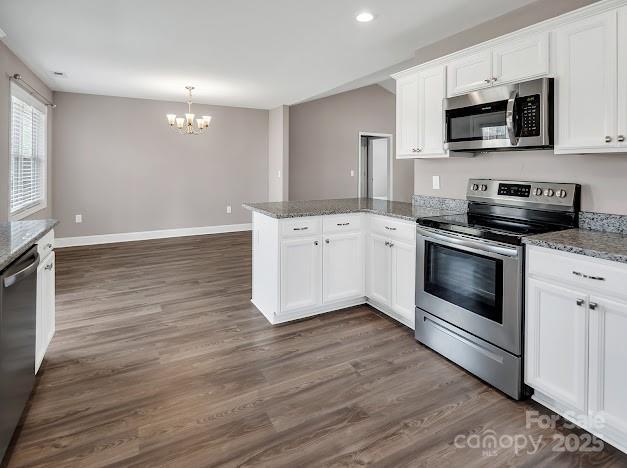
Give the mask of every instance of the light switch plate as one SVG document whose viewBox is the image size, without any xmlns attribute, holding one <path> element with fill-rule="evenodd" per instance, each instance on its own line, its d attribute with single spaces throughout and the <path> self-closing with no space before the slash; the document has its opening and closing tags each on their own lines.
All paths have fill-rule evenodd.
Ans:
<svg viewBox="0 0 627 468">
<path fill-rule="evenodd" d="M 434 175 L 432 179 L 433 180 L 432 184 L 432 188 L 438 190 L 440 189 L 440 176 Z"/>
<path fill-rule="evenodd" d="M 226 213 L 229 214 L 231 214 L 232 211 L 232 207 L 229 205 L 227 205 L 226 209 Z"/>
<path fill-rule="evenodd" d="M 82 214 L 76 214 L 75 217 L 75 223 L 82 223 Z"/>
</svg>

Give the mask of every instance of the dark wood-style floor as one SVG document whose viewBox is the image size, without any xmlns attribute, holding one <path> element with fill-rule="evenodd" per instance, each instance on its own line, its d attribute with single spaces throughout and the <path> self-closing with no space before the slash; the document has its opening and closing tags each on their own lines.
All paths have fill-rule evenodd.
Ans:
<svg viewBox="0 0 627 468">
<path fill-rule="evenodd" d="M 552 437 L 572 433 L 565 428 L 543 429 L 536 424 L 526 427 L 526 410 L 552 414 L 533 402 L 514 402 L 414 340 L 411 331 L 365 305 L 273 328 L 251 304 L 251 234 L 241 233 L 58 250 L 57 255 L 57 330 L 21 429 L 14 443 L 7 466 L 162 466 L 189 467 L 212 466 L 466 466 L 627 466 L 627 457 L 610 446 L 595 453 L 553 451 L 559 442 Z M 487 454 L 477 448 L 455 447 L 456 436 L 490 434 L 543 438 L 539 452 L 530 454 L 502 446 Z"/>
</svg>

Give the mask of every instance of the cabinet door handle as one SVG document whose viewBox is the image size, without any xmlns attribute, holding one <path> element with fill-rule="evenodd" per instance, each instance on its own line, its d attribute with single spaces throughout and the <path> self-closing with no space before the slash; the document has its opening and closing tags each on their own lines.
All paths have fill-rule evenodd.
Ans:
<svg viewBox="0 0 627 468">
<path fill-rule="evenodd" d="M 612 137 L 610 136 L 606 136 L 605 138 L 605 142 L 607 143 L 611 143 L 612 141 Z"/>
<path fill-rule="evenodd" d="M 491 81 L 491 79 L 485 79 L 484 82 L 486 83 L 490 83 Z"/>
<path fill-rule="evenodd" d="M 584 275 L 580 272 L 576 271 L 572 271 L 572 274 L 578 276 L 583 277 L 586 275 Z"/>
<path fill-rule="evenodd" d="M 618 135 L 617 139 L 619 143 L 620 142 L 624 142 L 625 140 L 625 136 L 623 135 Z"/>
<path fill-rule="evenodd" d="M 390 242 L 389 241 L 385 241 L 385 246 L 389 246 L 390 244 Z"/>
<path fill-rule="evenodd" d="M 598 304 L 593 302 L 591 302 L 589 303 L 589 307 L 591 310 L 595 310 L 598 306 Z"/>
<path fill-rule="evenodd" d="M 496 77 L 492 77 L 491 81 L 494 82 L 498 81 L 497 80 L 497 78 Z"/>
<path fill-rule="evenodd" d="M 601 281 L 605 281 L 605 278 L 603 277 L 597 276 L 593 276 L 583 275 L 587 278 L 593 280 Z"/>
<path fill-rule="evenodd" d="M 308 229 L 308 227 L 299 227 L 301 228 L 296 227 L 292 229 L 295 231 L 303 231 Z"/>
<path fill-rule="evenodd" d="M 317 246 L 319 245 L 319 242 L 318 241 L 314 241 L 314 245 Z"/>
<path fill-rule="evenodd" d="M 394 231 L 397 229 L 394 227 L 385 226 L 385 229 L 392 231 Z"/>
<path fill-rule="evenodd" d="M 329 244 L 330 242 L 329 238 L 328 240 L 327 238 L 325 241 L 326 244 Z"/>
<path fill-rule="evenodd" d="M 51 249 L 53 248 L 53 244 L 52 243 L 48 243 L 47 246 L 47 248 Z"/>
<path fill-rule="evenodd" d="M 390 248 L 394 246 L 395 245 L 391 242 L 389 242 L 388 245 Z"/>
<path fill-rule="evenodd" d="M 582 299 L 577 299 L 576 302 L 577 306 L 581 306 L 583 305 L 585 301 Z"/>
<path fill-rule="evenodd" d="M 348 222 L 344 223 L 337 223 L 337 226 L 347 226 L 351 224 Z"/>
</svg>

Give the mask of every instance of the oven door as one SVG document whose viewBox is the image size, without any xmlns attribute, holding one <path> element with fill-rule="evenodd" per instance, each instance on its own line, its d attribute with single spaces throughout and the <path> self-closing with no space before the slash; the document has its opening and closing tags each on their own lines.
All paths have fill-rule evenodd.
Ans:
<svg viewBox="0 0 627 468">
<path fill-rule="evenodd" d="M 427 312 L 515 355 L 521 355 L 522 299 L 522 277 L 523 273 L 522 248 L 503 244 L 483 241 L 460 235 L 437 230 L 417 227 L 417 240 L 416 306 Z"/>
</svg>

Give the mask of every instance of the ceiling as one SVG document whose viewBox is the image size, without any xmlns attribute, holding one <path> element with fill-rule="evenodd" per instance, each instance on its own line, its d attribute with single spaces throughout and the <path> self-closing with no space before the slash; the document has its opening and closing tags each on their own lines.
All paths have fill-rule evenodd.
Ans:
<svg viewBox="0 0 627 468">
<path fill-rule="evenodd" d="M 21 0 L 0 2 L 0 27 L 8 36 L 3 41 L 54 90 L 62 91 L 180 101 L 184 99 L 184 85 L 195 85 L 195 102 L 223 105 L 268 108 L 300 102 L 411 58 L 416 49 L 528 4 L 534 0 L 326 0 L 116 0 Z M 377 16 L 372 23 L 357 23 L 353 17 L 361 10 L 369 10 Z M 53 77 L 52 71 L 63 71 L 67 77 Z"/>
</svg>

